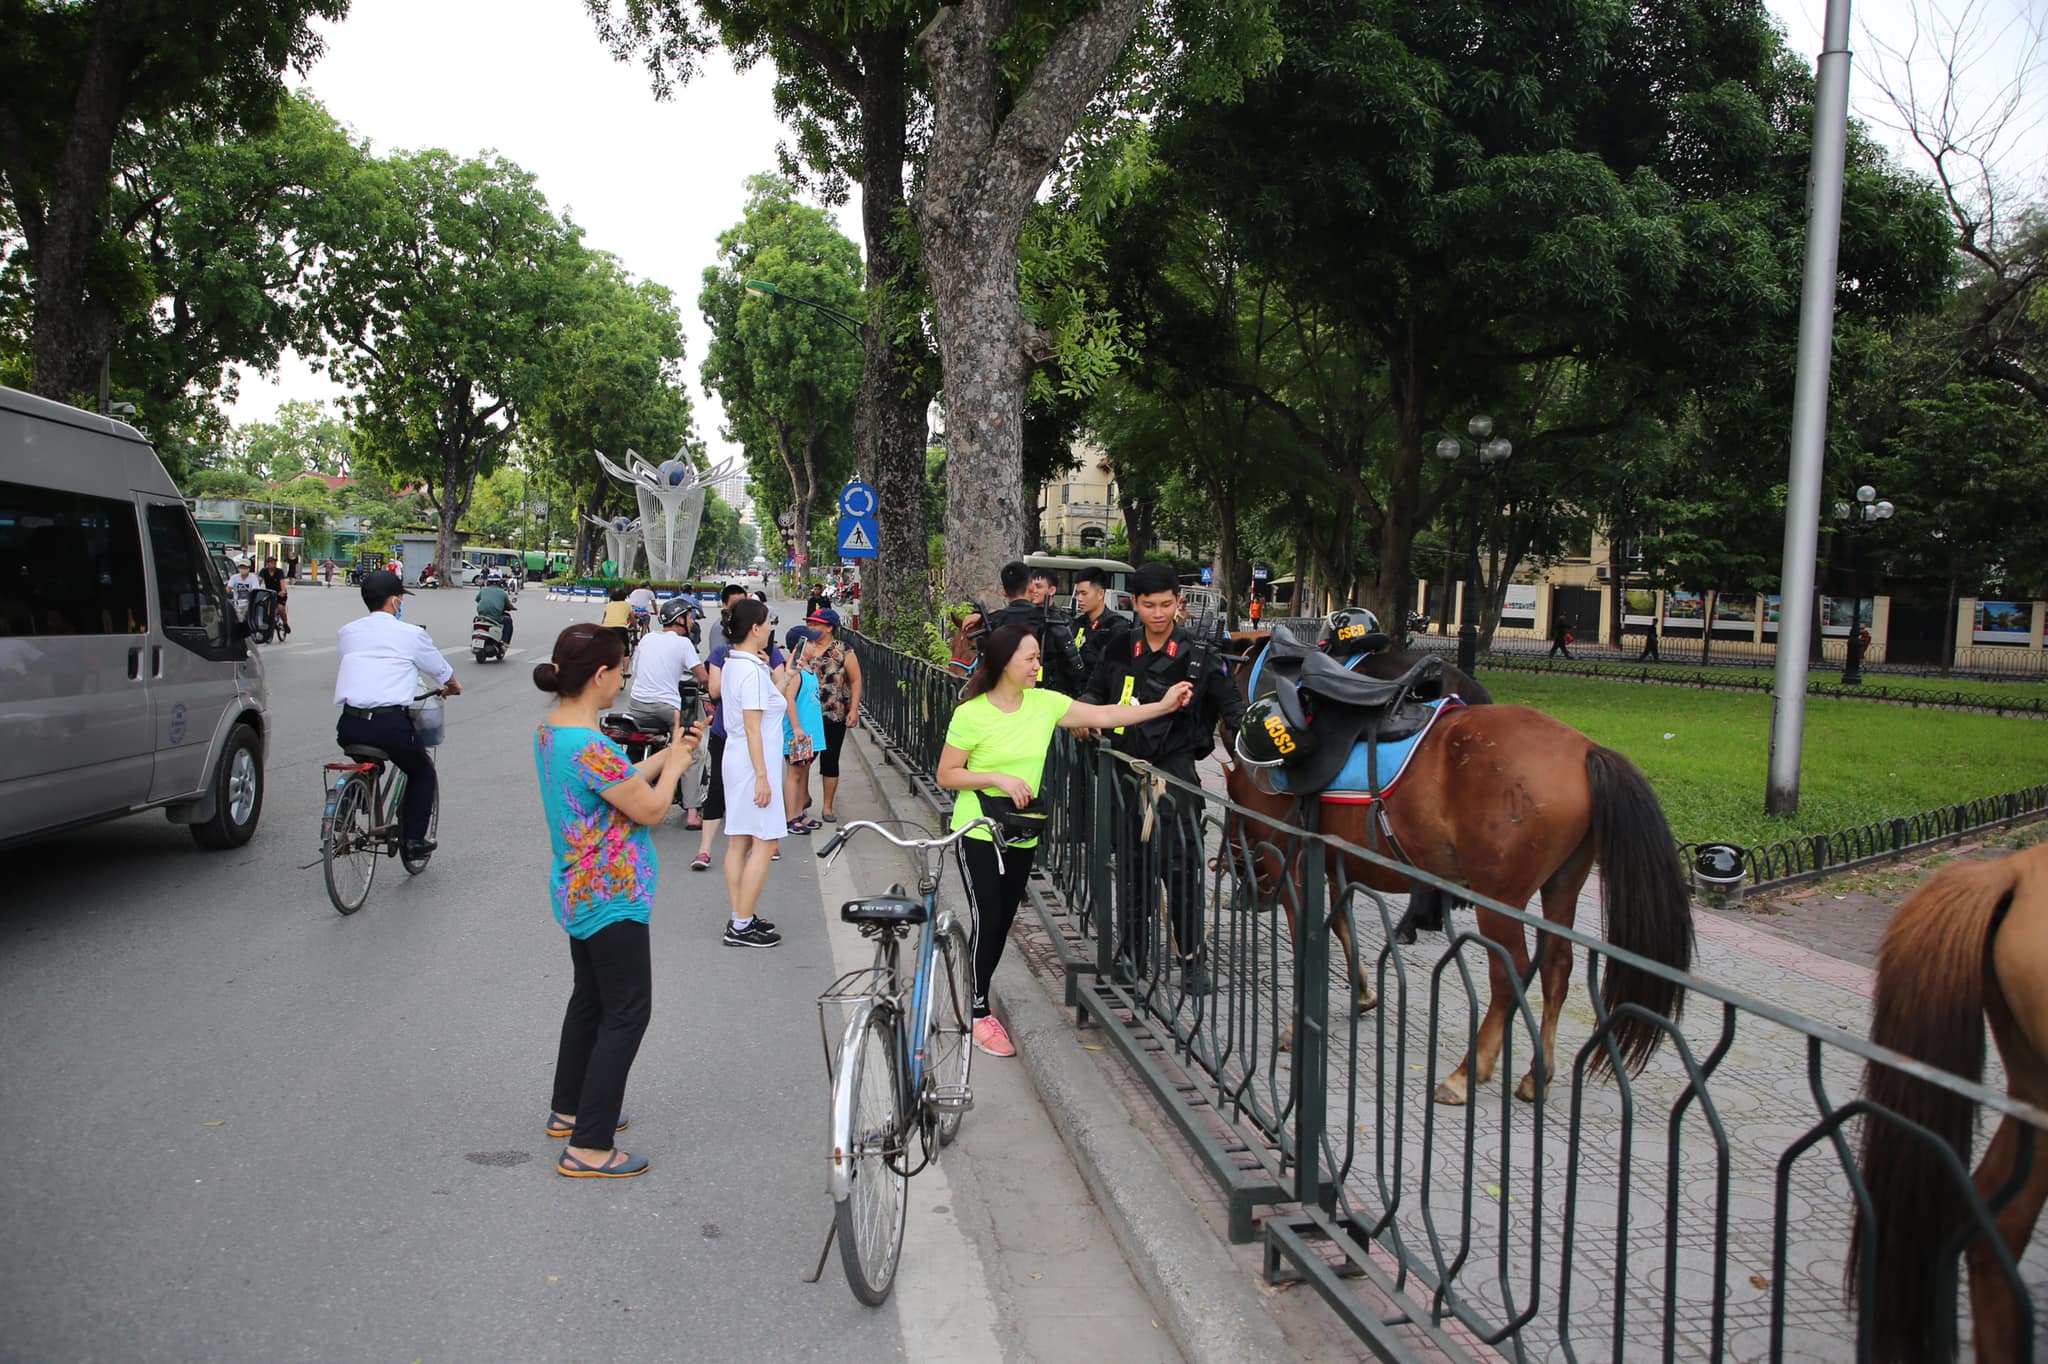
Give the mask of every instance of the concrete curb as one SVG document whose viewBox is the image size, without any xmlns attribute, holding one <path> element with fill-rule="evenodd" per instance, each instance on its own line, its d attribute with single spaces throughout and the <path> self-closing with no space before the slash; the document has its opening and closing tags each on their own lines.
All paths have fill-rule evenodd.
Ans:
<svg viewBox="0 0 2048 1364">
<path fill-rule="evenodd" d="M 1227 1364 L 1292 1358 L 1294 1353 L 1253 1285 L 1146 1135 L 1131 1123 L 1129 1112 L 1091 1056 L 1084 1052 L 1063 1007 L 1013 954 L 1000 966 L 990 1002 L 1005 1018 L 1031 1081 L 1125 1256 L 1188 1364 Z M 870 778 L 897 816 L 928 819 L 931 813 L 903 790 L 901 768 L 878 769 L 863 730 L 861 742 L 852 745 Z"/>
</svg>

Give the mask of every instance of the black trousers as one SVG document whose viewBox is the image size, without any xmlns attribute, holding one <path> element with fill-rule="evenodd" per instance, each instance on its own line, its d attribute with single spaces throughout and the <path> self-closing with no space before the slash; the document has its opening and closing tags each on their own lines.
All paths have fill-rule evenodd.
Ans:
<svg viewBox="0 0 2048 1364">
<path fill-rule="evenodd" d="M 1151 945 L 1159 927 L 1158 907 L 1162 887 L 1177 955 L 1187 959 L 1199 958 L 1204 946 L 1202 817 L 1204 804 L 1200 796 L 1170 787 L 1156 803 L 1151 838 L 1141 841 L 1147 801 L 1143 786 L 1119 772 L 1117 779 L 1116 840 L 1116 914 L 1120 954 L 1142 973 L 1151 957 Z M 1196 786 L 1197 782 L 1192 758 L 1155 760 L 1155 766 Z"/>
<path fill-rule="evenodd" d="M 337 723 L 337 741 L 343 745 L 357 744 L 377 747 L 391 755 L 392 763 L 407 776 L 400 817 L 402 839 L 409 843 L 427 839 L 437 784 L 436 766 L 418 735 L 409 711 L 395 710 L 364 717 L 353 716 L 344 711 Z"/>
<path fill-rule="evenodd" d="M 960 840 L 961 856 L 976 917 L 973 1014 L 976 1019 L 989 1015 L 987 995 L 1032 870 L 1035 848 L 1007 847 L 1002 855 L 1002 868 L 999 873 L 993 842 L 971 837 Z"/>
<path fill-rule="evenodd" d="M 840 775 L 840 756 L 845 742 L 847 727 L 846 722 L 836 722 L 828 718 L 824 722 L 825 745 L 819 759 L 819 769 L 823 777 L 837 779 Z"/>
<path fill-rule="evenodd" d="M 569 1144 L 592 1150 L 612 1150 L 627 1078 L 649 1021 L 651 1010 L 651 962 L 648 924 L 624 920 L 605 927 L 587 939 L 568 939 L 575 981 L 563 1020 L 552 1099 L 554 1112 L 575 1115 L 577 1122 Z"/>
<path fill-rule="evenodd" d="M 707 732 L 708 779 L 705 798 L 701 810 L 701 818 L 707 821 L 722 820 L 725 816 L 725 797 L 722 773 L 722 759 L 727 740 L 726 736 L 713 732 Z"/>
</svg>

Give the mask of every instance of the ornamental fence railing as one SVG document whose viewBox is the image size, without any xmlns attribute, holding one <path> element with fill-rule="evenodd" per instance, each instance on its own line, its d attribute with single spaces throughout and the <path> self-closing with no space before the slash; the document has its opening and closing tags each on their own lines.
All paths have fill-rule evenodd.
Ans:
<svg viewBox="0 0 2048 1364">
<path fill-rule="evenodd" d="M 1710 668 L 1772 668 L 1777 654 L 1775 644 L 1717 637 L 1705 648 L 1698 636 L 1660 635 L 1657 656 L 1643 659 L 1644 636 L 1631 632 L 1623 649 L 1581 637 L 1569 647 L 1579 656 L 1613 664 L 1641 663 Z M 1944 670 L 1934 663 L 1891 662 L 1880 642 L 1863 657 L 1864 671 L 1871 675 L 1938 678 L 1953 675 L 2010 681 L 2048 680 L 2048 652 L 2007 645 L 1967 645 L 1958 647 L 1953 668 Z M 1490 659 L 1526 659 L 1547 656 L 1551 642 L 1545 632 L 1501 627 L 1489 637 L 1481 654 Z M 1412 636 L 1415 646 L 1453 652 L 1457 646 L 1456 626 L 1447 636 L 1433 626 Z M 1844 662 L 1845 640 L 1831 636 L 1823 641 L 1823 659 L 1815 667 L 1839 669 Z M 1283 624 L 1299 633 L 1313 630 L 1324 622 L 1322 617 L 1266 617 L 1257 628 Z"/>
<path fill-rule="evenodd" d="M 1871 1205 L 1855 1150 L 1864 1123 L 1896 1124 L 1936 1155 L 1942 1192 L 1965 1219 L 1935 1278 L 1953 1316 L 1955 1252 L 1973 1231 L 1987 1234 L 2024 1179 L 1980 1197 L 1963 1158 L 1921 1127 L 1859 1094 L 1864 1065 L 1887 1065 L 2020 1123 L 2025 1169 L 2048 1114 L 1866 1042 L 1867 1000 L 1702 938 L 1691 974 L 1615 947 L 1584 927 L 1481 901 L 1503 938 L 1483 936 L 1465 892 L 1329 835 L 1262 816 L 1212 791 L 1058 735 L 1044 779 L 1056 798 L 1030 893 L 1067 969 L 1067 1002 L 1137 1071 L 1226 1199 L 1232 1238 L 1262 1241 L 1268 1281 L 1308 1283 L 1381 1360 L 1870 1359 L 1872 1340 L 1843 1302 L 1845 1256 L 1853 1210 Z M 859 639 L 867 725 L 921 797 L 939 802 L 932 774 L 960 681 L 920 661 Z M 1456 1067 L 1473 1065 L 1489 998 L 1507 1001 L 1498 1067 L 1459 1107 L 1433 1101 Z M 1420 882 L 1463 897 L 1445 932 L 1404 947 L 1394 940 L 1408 888 Z M 1683 1020 L 1602 996 L 1609 979 L 1666 983 L 1684 990 Z M 2023 1304 L 2021 1357 L 2032 1358 L 2032 1284 L 2048 1281 L 2048 1255 L 2029 1254 L 1999 1271 Z M 1653 1030 L 1663 1044 L 1639 1074 L 1604 1078 L 1631 1028 Z M 1528 1075 L 1545 1003 L 1561 1008 L 1555 1071 Z M 1524 980 L 1529 944 L 1562 955 L 1547 982 Z M 1608 903 L 1605 920 L 1642 907 Z"/>
</svg>

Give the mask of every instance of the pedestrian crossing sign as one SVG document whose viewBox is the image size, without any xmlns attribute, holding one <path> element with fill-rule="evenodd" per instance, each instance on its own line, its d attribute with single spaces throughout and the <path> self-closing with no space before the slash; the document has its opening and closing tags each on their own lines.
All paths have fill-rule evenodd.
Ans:
<svg viewBox="0 0 2048 1364">
<path fill-rule="evenodd" d="M 839 521 L 838 547 L 841 557 L 851 559 L 877 557 L 877 520 L 872 516 L 859 517 L 843 514 Z"/>
</svg>

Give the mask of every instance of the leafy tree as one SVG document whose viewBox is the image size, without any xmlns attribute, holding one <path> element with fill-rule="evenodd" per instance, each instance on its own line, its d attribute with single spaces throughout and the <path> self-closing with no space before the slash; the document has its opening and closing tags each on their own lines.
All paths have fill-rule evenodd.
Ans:
<svg viewBox="0 0 2048 1364">
<path fill-rule="evenodd" d="M 544 390 L 555 343 L 578 291 L 572 285 L 589 263 L 575 232 L 553 217 L 529 174 L 502 160 L 468 161 L 431 151 L 397 156 L 366 173 L 381 178 L 383 208 L 352 227 L 323 283 L 329 369 L 358 395 L 347 400 L 361 451 L 395 477 L 419 480 L 438 516 L 437 561 L 445 571 L 454 559 L 456 526 L 469 509 L 477 479 L 501 463 L 528 407 Z"/>
<path fill-rule="evenodd" d="M 721 263 L 706 270 L 699 304 L 714 336 L 703 366 L 704 384 L 721 397 L 727 414 L 727 436 L 744 449 L 763 508 L 796 514 L 794 544 L 803 545 L 820 509 L 820 494 L 837 489 L 855 468 L 852 424 L 862 362 L 859 344 L 828 314 L 789 299 L 749 294 L 747 280 L 765 281 L 779 292 L 841 311 L 859 305 L 860 253 L 822 210 L 797 202 L 790 182 L 770 174 L 749 178 L 749 199 L 740 223 L 720 236 Z"/>
<path fill-rule="evenodd" d="M 924 459 L 928 408 L 937 390 L 937 369 L 926 322 L 928 304 L 905 187 L 929 114 L 920 72 L 909 51 L 915 34 L 937 7 L 928 0 L 766 0 L 760 3 L 725 0 L 585 0 L 606 39 L 621 57 L 641 53 L 652 71 L 658 97 L 694 72 L 694 59 L 715 42 L 723 44 L 741 70 L 768 59 L 776 71 L 776 103 L 796 137 L 782 153 L 782 171 L 793 178 L 813 177 L 825 201 L 837 202 L 849 181 L 860 184 L 865 270 L 862 371 L 853 420 L 859 468 L 881 501 L 878 554 L 864 578 L 864 629 L 899 643 L 922 638 L 929 613 L 926 595 L 927 497 Z"/>
<path fill-rule="evenodd" d="M 547 347 L 544 379 L 530 405 L 535 458 L 564 504 L 573 507 L 577 561 L 581 563 L 592 533 L 586 516 L 638 511 L 630 491 L 602 471 L 592 451 L 602 451 L 617 461 L 631 448 L 658 462 L 679 452 L 701 466 L 703 461 L 683 372 L 684 349 L 681 320 L 673 294 L 663 286 L 633 278 L 610 256 L 598 253 L 573 278 L 561 303 L 566 319 Z"/>
<path fill-rule="evenodd" d="M 1507 431 L 1518 445 L 1586 440 L 1680 408 L 1688 388 L 1786 365 L 1795 315 L 1811 80 L 1783 54 L 1763 7 L 1676 0 L 1619 8 L 1586 0 L 1537 8 L 1490 2 L 1449 9 L 1376 0 L 1332 0 L 1277 10 L 1289 58 L 1229 104 L 1178 100 L 1159 124 L 1162 158 L 1193 186 L 1196 207 L 1219 218 L 1241 255 L 1315 321 L 1319 382 L 1255 391 L 1347 491 L 1346 517 L 1372 543 L 1378 567 L 1370 602 L 1387 615 L 1409 601 L 1414 540 L 1447 492 L 1429 452 L 1439 434 L 1538 380 L 1534 367 L 1569 360 L 1570 402 L 1550 405 L 1536 431 Z M 1865 140 L 1853 147 L 1841 261 L 1845 312 L 1882 314 L 1917 305 L 1944 274 L 1945 233 L 1924 192 L 1886 169 Z"/>
<path fill-rule="evenodd" d="M 42 395 L 70 401 L 93 387 L 100 366 L 139 300 L 132 260 L 119 244 L 129 224 L 110 221 L 109 198 L 117 145 L 125 128 L 149 128 L 179 117 L 219 130 L 262 130 L 277 121 L 284 69 L 308 71 L 323 47 L 311 26 L 314 19 L 340 20 L 347 12 L 347 0 L 92 0 L 59 4 L 0 0 L 0 90 L 0 167 L 32 286 L 32 388 Z"/>
<path fill-rule="evenodd" d="M 244 422 L 220 457 L 224 465 L 266 482 L 281 482 L 307 472 L 347 476 L 354 470 L 355 439 L 347 423 L 319 401 L 290 400 L 281 405 L 274 420 Z"/>
</svg>

